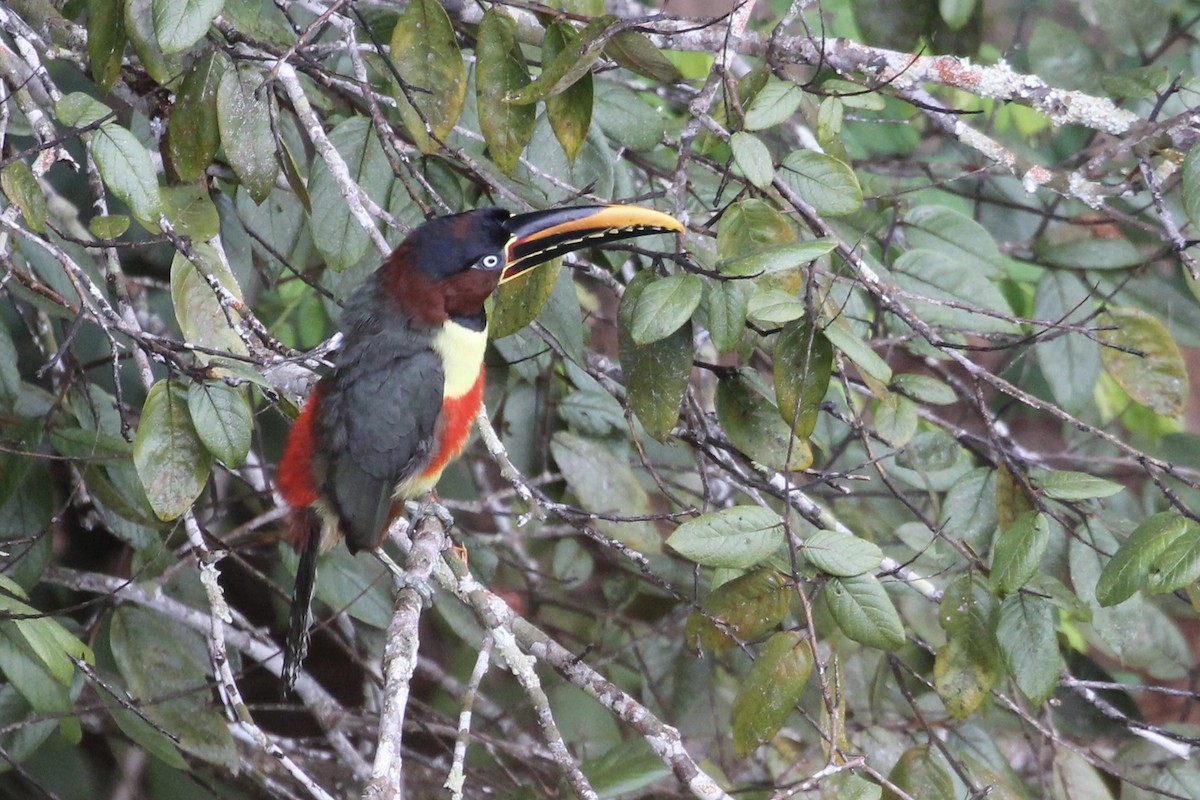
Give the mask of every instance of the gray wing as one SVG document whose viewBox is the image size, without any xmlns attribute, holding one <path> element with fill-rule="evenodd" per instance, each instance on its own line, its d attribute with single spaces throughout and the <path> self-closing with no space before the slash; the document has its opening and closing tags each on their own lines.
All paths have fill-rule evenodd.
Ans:
<svg viewBox="0 0 1200 800">
<path fill-rule="evenodd" d="M 426 347 L 424 341 L 414 348 L 410 329 L 402 341 L 390 341 L 396 334 L 378 333 L 365 344 L 349 343 L 345 348 L 321 402 L 321 417 L 327 469 L 323 488 L 342 521 L 342 532 L 351 551 L 376 547 L 385 529 L 395 484 L 425 468 L 435 444 L 436 427 L 443 399 L 443 370 L 440 357 Z"/>
</svg>

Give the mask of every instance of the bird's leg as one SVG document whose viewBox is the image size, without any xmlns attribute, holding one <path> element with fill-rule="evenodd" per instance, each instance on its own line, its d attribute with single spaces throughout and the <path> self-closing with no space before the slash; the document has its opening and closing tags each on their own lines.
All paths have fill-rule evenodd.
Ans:
<svg viewBox="0 0 1200 800">
<path fill-rule="evenodd" d="M 454 525 L 454 519 L 451 513 L 440 502 L 436 490 L 431 490 L 426 496 L 419 500 L 410 500 L 406 502 L 405 507 L 415 520 L 424 516 L 433 515 L 442 523 L 448 536 Z"/>
<path fill-rule="evenodd" d="M 409 572 L 395 562 L 380 546 L 373 551 L 377 559 L 391 572 L 393 581 L 393 590 L 397 593 L 405 588 L 411 588 L 420 595 L 424 607 L 432 606 L 433 590 L 428 581 L 414 578 Z"/>
</svg>

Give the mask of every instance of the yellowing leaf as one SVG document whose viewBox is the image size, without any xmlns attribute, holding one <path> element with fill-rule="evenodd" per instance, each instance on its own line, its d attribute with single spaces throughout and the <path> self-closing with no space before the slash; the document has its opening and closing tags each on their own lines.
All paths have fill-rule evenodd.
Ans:
<svg viewBox="0 0 1200 800">
<path fill-rule="evenodd" d="M 492 158 L 504 173 L 511 174 L 517 165 L 522 152 L 532 137 L 536 117 L 534 106 L 508 103 L 505 98 L 508 93 L 518 90 L 530 82 L 530 75 L 516 37 L 516 24 L 508 14 L 494 5 L 483 16 L 476 47 L 476 87 L 480 129 Z"/>
<path fill-rule="evenodd" d="M 1174 417 L 1183 413 L 1189 394 L 1189 381 L 1185 364 L 1178 346 L 1165 326 L 1154 316 L 1135 308 L 1111 308 L 1097 319 L 1098 324 L 1113 329 L 1100 331 L 1099 336 L 1107 346 L 1101 349 L 1101 362 L 1106 370 L 1131 399 L 1160 415 Z"/>
<path fill-rule="evenodd" d="M 410 135 L 421 150 L 427 153 L 436 152 L 442 140 L 450 133 L 461 112 L 466 96 L 466 70 L 452 24 L 445 10 L 437 0 L 412 0 L 398 19 L 391 38 L 391 60 L 408 88 L 398 88 L 396 96 L 401 116 Z"/>
</svg>

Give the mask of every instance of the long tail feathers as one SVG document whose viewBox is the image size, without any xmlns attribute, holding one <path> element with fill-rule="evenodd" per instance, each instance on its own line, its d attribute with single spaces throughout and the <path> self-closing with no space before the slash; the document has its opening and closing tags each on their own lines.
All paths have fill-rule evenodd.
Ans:
<svg viewBox="0 0 1200 800">
<path fill-rule="evenodd" d="M 303 525 L 308 529 L 303 536 L 293 540 L 298 546 L 300 557 L 294 587 L 281 677 L 285 694 L 290 692 L 294 685 L 301 665 L 308 651 L 312 618 L 312 602 L 314 595 L 321 536 L 316 516 L 311 509 L 297 509 L 292 512 L 297 517 L 292 520 L 293 534 L 300 533 L 294 529 Z"/>
</svg>

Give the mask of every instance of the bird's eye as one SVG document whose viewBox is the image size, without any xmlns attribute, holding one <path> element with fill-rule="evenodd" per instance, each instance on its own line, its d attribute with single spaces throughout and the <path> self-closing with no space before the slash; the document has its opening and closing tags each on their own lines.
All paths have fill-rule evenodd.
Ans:
<svg viewBox="0 0 1200 800">
<path fill-rule="evenodd" d="M 482 258 L 478 264 L 485 269 L 494 269 L 498 267 L 500 263 L 500 258 L 496 255 L 487 255 Z"/>
</svg>

